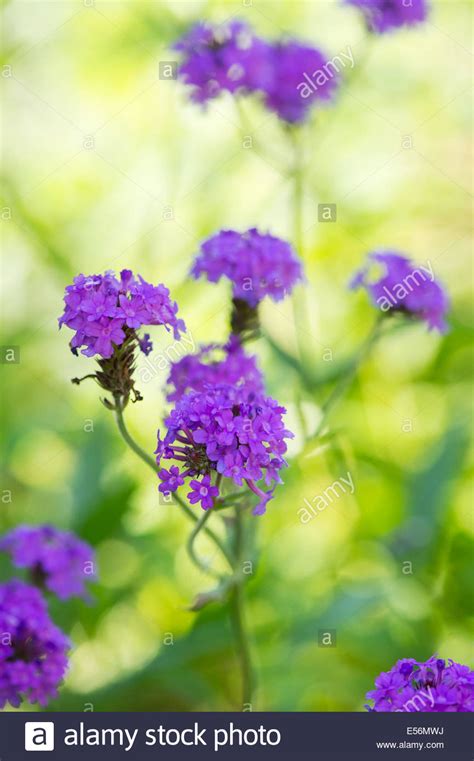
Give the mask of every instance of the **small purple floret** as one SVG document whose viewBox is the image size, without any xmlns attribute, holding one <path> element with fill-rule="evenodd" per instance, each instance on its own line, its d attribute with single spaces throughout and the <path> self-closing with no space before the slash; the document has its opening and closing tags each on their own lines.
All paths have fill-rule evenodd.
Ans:
<svg viewBox="0 0 474 761">
<path fill-rule="evenodd" d="M 215 498 L 219 495 L 219 491 L 218 487 L 211 485 L 211 479 L 210 475 L 204 475 L 201 480 L 193 479 L 190 482 L 191 491 L 187 495 L 191 504 L 201 503 L 202 509 L 206 510 L 212 508 Z"/>
</svg>

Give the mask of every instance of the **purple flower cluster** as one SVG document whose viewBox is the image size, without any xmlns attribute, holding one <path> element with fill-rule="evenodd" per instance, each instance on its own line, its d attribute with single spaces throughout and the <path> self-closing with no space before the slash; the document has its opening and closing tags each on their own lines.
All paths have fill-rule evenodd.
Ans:
<svg viewBox="0 0 474 761">
<path fill-rule="evenodd" d="M 163 285 L 154 286 L 144 280 L 141 276 L 135 277 L 130 270 L 123 270 L 118 279 L 111 270 L 102 275 L 87 276 L 80 274 L 74 279 L 73 284 L 66 287 L 64 300 L 65 308 L 59 320 L 60 327 L 64 324 L 76 332 L 70 343 L 73 353 L 83 346 L 82 353 L 90 357 L 97 355 L 103 358 L 110 358 L 114 352 L 114 347 L 120 346 L 131 334 L 143 325 L 163 325 L 168 329 L 173 329 L 176 339 L 185 328 L 183 321 L 177 318 L 177 305 L 170 300 L 168 289 Z M 146 333 L 141 342 L 141 349 L 147 354 L 152 348 Z"/>
<path fill-rule="evenodd" d="M 272 75 L 263 91 L 265 105 L 283 120 L 290 123 L 302 122 L 308 116 L 311 106 L 317 102 L 330 100 L 334 95 L 338 85 L 338 77 L 325 56 L 320 50 L 296 41 L 276 44 L 270 48 L 271 71 Z"/>
<path fill-rule="evenodd" d="M 225 91 L 232 93 L 259 93 L 263 98 L 266 106 L 286 122 L 293 123 L 303 121 L 308 113 L 309 107 L 317 101 L 330 99 L 337 85 L 337 77 L 327 64 L 327 59 L 320 50 L 293 40 L 272 44 L 260 39 L 245 23 L 234 21 L 227 25 L 221 25 L 214 28 L 201 23 L 197 24 L 173 47 L 184 55 L 179 71 L 184 81 L 193 87 L 191 98 L 196 102 L 205 102 Z"/>
<path fill-rule="evenodd" d="M 425 20 L 427 15 L 427 4 L 425 0 L 382 0 L 344 0 L 347 4 L 355 6 L 361 9 L 365 18 L 368 27 L 371 31 L 381 34 L 403 26 L 410 26 Z"/>
<path fill-rule="evenodd" d="M 222 383 L 228 383 L 237 387 L 244 386 L 258 395 L 264 392 L 264 383 L 262 374 L 257 365 L 256 356 L 248 355 L 242 347 L 237 337 L 231 336 L 228 342 L 222 347 L 217 344 L 212 344 L 202 347 L 197 354 L 186 356 L 172 364 L 167 383 L 170 390 L 167 396 L 168 401 L 176 401 L 190 390 L 203 391 L 207 386 Z M 215 357 L 223 354 L 222 358 Z"/>
<path fill-rule="evenodd" d="M 219 477 L 213 487 L 210 480 L 212 473 L 229 478 L 239 487 L 244 482 L 260 498 L 253 514 L 265 513 L 266 504 L 273 495 L 274 484 L 281 482 L 279 471 L 286 463 L 283 456 L 287 448 L 285 440 L 294 436 L 284 427 L 283 416 L 285 409 L 272 399 L 249 391 L 245 386 L 239 388 L 228 384 L 215 384 L 202 391 L 193 391 L 180 398 L 164 423 L 168 429 L 163 439 L 158 431 L 157 464 L 162 467 L 158 474 L 161 482 L 158 490 L 166 494 L 174 491 L 183 484 L 186 478 L 192 478 L 189 497 L 192 504 L 200 501 L 203 508 L 208 509 L 219 494 Z M 271 489 L 265 491 L 257 485 L 262 479 Z M 163 467 L 164 460 L 172 460 L 175 464 L 168 469 Z"/>
<path fill-rule="evenodd" d="M 436 329 L 441 332 L 445 332 L 447 328 L 445 317 L 449 307 L 448 299 L 445 291 L 434 279 L 434 274 L 431 266 L 416 265 L 405 256 L 397 252 L 389 251 L 381 251 L 368 254 L 368 264 L 354 276 L 351 282 L 351 288 L 363 286 L 368 292 L 374 304 L 384 312 L 397 311 L 404 312 L 426 322 L 430 329 Z M 367 279 L 375 265 L 381 265 L 384 273 L 372 282 Z"/>
<path fill-rule="evenodd" d="M 70 644 L 67 638 L 53 623 L 48 615 L 46 603 L 38 590 L 18 580 L 14 580 L 0 586 L 0 631 L 2 635 L 0 642 L 0 708 L 4 708 L 8 702 L 16 708 L 25 700 L 45 706 L 48 700 L 57 696 L 57 689 L 65 674 L 68 662 L 67 654 Z"/>
<path fill-rule="evenodd" d="M 74 596 L 89 597 L 84 582 L 94 580 L 94 553 L 91 547 L 72 533 L 59 530 L 51 526 L 19 526 L 0 539 L 0 550 L 9 553 L 15 567 L 29 569 L 32 580 L 37 584 L 46 588 L 63 601 Z"/>
<path fill-rule="evenodd" d="M 174 45 L 174 49 L 183 54 L 183 60 L 178 70 L 184 81 L 192 87 L 192 100 L 202 103 L 218 96 L 224 91 L 234 93 L 239 90 L 252 91 L 265 81 L 267 64 L 265 43 L 255 36 L 247 25 L 239 21 L 233 21 L 229 24 L 213 27 L 200 22 L 193 26 L 185 36 Z"/>
<path fill-rule="evenodd" d="M 192 275 L 197 278 L 204 273 L 210 282 L 217 282 L 222 277 L 226 277 L 233 283 L 233 297 L 247 302 L 250 306 L 255 307 L 267 295 L 275 301 L 282 300 L 302 278 L 302 267 L 290 244 L 272 235 L 259 233 L 256 228 L 252 228 L 244 233 L 228 230 L 221 231 L 204 242 L 192 268 Z"/>
<path fill-rule="evenodd" d="M 380 673 L 375 682 L 376 689 L 368 692 L 366 698 L 373 701 L 373 706 L 367 706 L 369 711 L 382 712 L 474 712 L 474 672 L 468 666 L 459 664 L 450 659 L 448 662 L 433 656 L 425 662 L 418 662 L 413 659 L 403 659 L 398 661 L 390 671 Z"/>
</svg>

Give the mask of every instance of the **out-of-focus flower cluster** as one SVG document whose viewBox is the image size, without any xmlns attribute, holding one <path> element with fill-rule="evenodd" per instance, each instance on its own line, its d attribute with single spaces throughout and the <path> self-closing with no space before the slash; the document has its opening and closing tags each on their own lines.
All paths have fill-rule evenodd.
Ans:
<svg viewBox="0 0 474 761">
<path fill-rule="evenodd" d="M 447 664 L 443 659 L 433 656 L 425 662 L 418 662 L 413 659 L 403 659 L 398 661 L 390 671 L 381 673 L 375 681 L 376 689 L 368 692 L 366 697 L 373 702 L 373 706 L 367 706 L 369 711 L 382 712 L 474 712 L 474 673 L 468 666 L 457 663 L 450 659 Z"/>
<path fill-rule="evenodd" d="M 23 699 L 45 706 L 51 698 L 57 697 L 57 688 L 64 676 L 67 668 L 67 652 L 70 646 L 68 639 L 49 617 L 45 600 L 37 589 L 17 580 L 0 585 L 0 630 L 2 634 L 0 645 L 0 709 L 8 703 L 17 708 Z"/>
<path fill-rule="evenodd" d="M 293 434 L 285 428 L 283 420 L 285 409 L 272 399 L 248 390 L 246 386 L 238 387 L 223 383 L 209 386 L 202 391 L 189 392 L 179 399 L 165 422 L 167 430 L 163 439 L 158 431 L 157 462 L 159 466 L 160 491 L 166 494 L 174 491 L 190 477 L 192 492 L 188 495 L 193 503 L 199 501 L 204 509 L 211 507 L 214 499 L 219 495 L 219 476 L 229 477 L 238 487 L 245 483 L 258 497 L 258 503 L 254 509 L 254 514 L 262 514 L 273 494 L 274 484 L 281 482 L 279 471 L 286 463 L 283 456 L 287 448 L 285 439 L 292 438 Z M 263 480 L 271 488 L 265 492 L 257 483 Z M 172 460 L 174 464 L 169 470 L 162 466 L 165 460 Z M 213 473 L 218 478 L 212 487 L 210 478 Z"/>
<path fill-rule="evenodd" d="M 0 551 L 8 552 L 15 567 L 28 569 L 32 579 L 38 586 L 43 586 L 63 601 L 75 595 L 88 599 L 88 594 L 85 585 L 86 581 L 95 581 L 95 555 L 90 545 L 76 537 L 73 533 L 59 530 L 51 526 L 44 525 L 40 526 L 18 526 L 0 539 Z"/>
<path fill-rule="evenodd" d="M 130 270 L 123 270 L 118 279 L 111 270 L 101 275 L 86 276 L 81 274 L 74 278 L 73 284 L 66 287 L 64 300 L 65 306 L 63 314 L 59 319 L 60 327 L 64 324 L 76 332 L 70 343 L 72 351 L 77 354 L 77 350 L 83 346 L 82 353 L 90 357 L 97 355 L 105 359 L 110 358 L 114 352 L 114 348 L 123 344 L 127 338 L 136 337 L 136 330 L 145 325 L 162 325 L 168 330 L 172 329 L 176 339 L 185 328 L 183 321 L 177 317 L 177 305 L 170 298 L 168 289 L 163 285 L 154 286 L 143 279 L 140 275 L 136 278 Z M 148 354 L 152 347 L 147 333 L 138 343 L 142 351 Z"/>
<path fill-rule="evenodd" d="M 9 553 L 15 567 L 28 569 L 31 584 L 15 579 L 0 585 L 0 710 L 8 703 L 17 708 L 24 700 L 46 706 L 50 699 L 57 697 L 58 688 L 66 673 L 68 662 L 69 640 L 50 618 L 42 591 L 52 591 L 61 601 L 73 596 L 86 597 L 85 580 L 95 580 L 94 553 L 90 546 L 69 532 L 61 531 L 49 526 L 20 526 L 0 539 L 0 550 Z"/>
<path fill-rule="evenodd" d="M 427 5 L 426 0 L 345 0 L 346 4 L 355 6 L 361 10 L 364 16 L 367 26 L 370 31 L 377 33 L 385 33 L 404 26 L 410 26 L 421 22 L 425 20 L 427 15 Z"/>
<path fill-rule="evenodd" d="M 184 394 L 191 390 L 202 391 L 210 385 L 222 383 L 229 384 L 239 387 L 245 385 L 248 390 L 260 395 L 264 390 L 264 383 L 262 374 L 257 365 L 257 360 L 255 356 L 247 354 L 236 336 L 232 336 L 224 346 L 212 344 L 203 347 L 195 354 L 186 356 L 172 364 L 167 381 L 168 390 L 167 399 L 171 402 L 179 400 Z"/>
<path fill-rule="evenodd" d="M 225 276 L 232 282 L 234 298 L 245 301 L 253 308 L 267 295 L 274 301 L 279 301 L 289 294 L 297 282 L 302 280 L 302 269 L 301 264 L 290 244 L 272 235 L 259 233 L 257 229 L 253 228 L 243 233 L 224 229 L 204 242 L 192 268 L 192 275 L 197 278 L 204 273 L 210 282 L 216 282 Z"/>
<path fill-rule="evenodd" d="M 444 332 L 448 329 L 445 317 L 449 307 L 449 302 L 446 292 L 434 279 L 434 273 L 431 266 L 417 265 L 400 253 L 392 251 L 381 251 L 368 254 L 368 264 L 356 274 L 351 281 L 351 288 L 363 287 L 367 290 L 374 305 L 384 312 L 403 312 L 426 322 L 429 328 Z M 372 272 L 378 268 L 382 267 L 383 273 L 372 277 Z"/>
<path fill-rule="evenodd" d="M 202 104 L 226 91 L 235 94 L 259 93 L 268 108 L 288 123 L 302 122 L 307 116 L 310 108 L 317 100 L 329 100 L 337 88 L 338 78 L 333 69 L 328 75 L 327 57 L 318 49 L 295 40 L 270 43 L 258 37 L 248 25 L 239 21 L 213 27 L 199 22 L 173 47 L 183 55 L 179 70 L 181 78 L 192 87 L 191 99 Z M 308 78 L 312 87 L 307 86 Z"/>
</svg>

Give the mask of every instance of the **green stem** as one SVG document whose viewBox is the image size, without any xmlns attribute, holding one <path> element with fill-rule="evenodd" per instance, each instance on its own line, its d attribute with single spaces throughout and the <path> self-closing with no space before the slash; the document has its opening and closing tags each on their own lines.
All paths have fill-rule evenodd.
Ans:
<svg viewBox="0 0 474 761">
<path fill-rule="evenodd" d="M 293 170 L 292 174 L 293 180 L 293 241 L 297 255 L 303 258 L 303 177 L 304 159 L 301 141 L 301 133 L 298 128 L 293 126 L 288 129 L 293 149 Z M 297 287 L 292 293 L 292 308 L 295 327 L 296 341 L 301 362 L 304 366 L 309 358 L 310 349 L 302 335 L 301 327 L 305 326 L 307 337 L 310 333 L 306 293 L 302 287 Z"/>
<path fill-rule="evenodd" d="M 212 577 L 222 582 L 222 576 L 197 555 L 195 547 L 195 542 L 201 530 L 205 529 L 205 525 L 212 513 L 212 509 L 209 509 L 204 512 L 196 523 L 188 539 L 187 546 L 188 554 L 198 569 Z"/>
<path fill-rule="evenodd" d="M 158 468 L 155 460 L 142 449 L 135 441 L 130 434 L 126 426 L 123 414 L 123 405 L 120 397 L 115 396 L 115 416 L 119 432 L 126 443 L 138 457 L 150 467 L 156 475 Z M 219 549 L 228 562 L 231 568 L 233 568 L 233 558 L 219 537 L 209 527 L 205 526 L 204 530 L 207 535 Z M 192 510 L 177 493 L 173 493 L 173 500 L 177 503 L 181 510 L 193 523 L 197 524 L 199 519 Z"/>
<path fill-rule="evenodd" d="M 346 373 L 336 385 L 327 399 L 322 406 L 322 416 L 313 437 L 317 437 L 325 426 L 330 413 L 332 409 L 342 396 L 352 382 L 357 370 L 362 362 L 367 356 L 380 335 L 383 318 L 383 316 L 377 319 L 371 331 L 354 358 Z"/>
<path fill-rule="evenodd" d="M 245 619 L 244 604 L 244 585 L 245 581 L 242 572 L 243 531 L 242 512 L 236 507 L 235 514 L 234 543 L 235 563 L 235 582 L 230 595 L 230 609 L 239 658 L 242 678 L 242 707 L 251 706 L 256 686 L 255 672 L 252 663 L 250 645 Z"/>
</svg>

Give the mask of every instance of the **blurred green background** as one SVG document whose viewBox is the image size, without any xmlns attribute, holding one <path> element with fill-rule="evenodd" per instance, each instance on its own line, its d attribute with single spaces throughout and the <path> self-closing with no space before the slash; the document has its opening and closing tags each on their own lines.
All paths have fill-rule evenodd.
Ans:
<svg viewBox="0 0 474 761">
<path fill-rule="evenodd" d="M 294 35 L 321 47 L 329 58 L 350 46 L 357 66 L 335 105 L 315 113 L 305 133 L 304 257 L 311 320 L 300 328 L 314 374 L 329 374 L 361 345 L 375 317 L 364 293 L 348 293 L 347 282 L 368 251 L 378 247 L 401 249 L 421 263 L 429 260 L 452 297 L 451 332 L 444 338 L 413 322 L 383 338 L 360 369 L 348 393 L 330 419 L 331 436 L 304 444 L 298 407 L 309 430 L 314 429 L 330 384 L 303 389 L 287 357 L 261 338 L 253 347 L 266 374 L 269 392 L 288 407 L 287 425 L 297 434 L 290 451 L 290 465 L 265 517 L 256 520 L 263 552 L 247 592 L 252 641 L 260 679 L 259 710 L 361 710 L 376 675 L 402 657 L 428 658 L 433 652 L 471 664 L 473 566 L 472 463 L 468 445 L 471 416 L 472 324 L 469 246 L 472 157 L 470 153 L 471 5 L 463 2 L 434 2 L 427 24 L 369 41 L 357 12 L 336 2 L 93 2 L 19 2 L 3 3 L 2 99 L 3 103 L 3 345 L 20 346 L 20 364 L 2 366 L 4 452 L 0 514 L 2 531 L 21 523 L 49 522 L 76 531 L 97 549 L 100 582 L 94 586 L 95 605 L 52 603 L 52 615 L 74 641 L 70 673 L 52 710 L 230 710 L 238 705 L 238 671 L 226 612 L 214 604 L 197 616 L 186 609 L 196 594 L 210 586 L 191 566 L 184 547 L 189 525 L 173 505 L 158 504 L 157 484 L 144 465 L 124 448 L 94 383 L 73 387 L 69 378 L 91 372 L 91 359 L 73 357 L 68 350 L 69 331 L 57 329 L 64 287 L 77 274 L 129 267 L 170 287 L 195 343 L 225 339 L 230 295 L 226 286 L 191 281 L 187 273 L 200 241 L 221 227 L 244 229 L 254 225 L 291 240 L 291 156 L 286 134 L 256 100 L 243 101 L 243 123 L 230 96 L 210 103 L 206 111 L 191 104 L 183 84 L 158 79 L 159 62 L 177 59 L 169 46 L 195 20 L 245 19 L 264 36 Z M 168 372 L 159 370 L 148 383 L 138 382 L 145 399 L 128 410 L 128 424 L 135 437 L 151 452 L 166 404 L 162 390 Z M 263 329 L 292 357 L 296 350 L 290 301 L 262 308 Z M 298 509 L 349 470 L 356 487 L 305 526 L 299 520 Z M 337 222 L 318 223 L 318 203 L 337 203 Z M 318 630 L 336 629 L 336 647 L 318 647 Z M 156 353 L 168 347 L 165 331 L 152 330 Z M 14 574 L 5 558 L 0 559 L 2 579 Z M 213 556 L 204 539 L 200 551 Z"/>
</svg>

